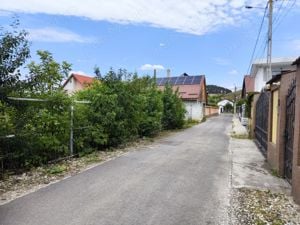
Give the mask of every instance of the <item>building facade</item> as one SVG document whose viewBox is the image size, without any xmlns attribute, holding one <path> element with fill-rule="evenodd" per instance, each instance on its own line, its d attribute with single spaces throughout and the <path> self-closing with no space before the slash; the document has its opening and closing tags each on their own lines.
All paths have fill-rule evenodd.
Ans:
<svg viewBox="0 0 300 225">
<path fill-rule="evenodd" d="M 170 84 L 174 91 L 178 90 L 179 95 L 183 102 L 185 106 L 186 112 L 186 119 L 202 120 L 205 114 L 205 105 L 207 104 L 206 81 L 204 75 L 197 75 L 193 76 L 185 73 L 180 76 L 174 77 L 157 78 L 156 81 L 159 89 L 162 90 L 164 89 L 165 85 Z"/>
<path fill-rule="evenodd" d="M 63 85 L 63 89 L 70 95 L 74 93 L 83 89 L 94 82 L 95 78 L 89 76 L 72 73 L 67 79 L 64 83 Z"/>
</svg>

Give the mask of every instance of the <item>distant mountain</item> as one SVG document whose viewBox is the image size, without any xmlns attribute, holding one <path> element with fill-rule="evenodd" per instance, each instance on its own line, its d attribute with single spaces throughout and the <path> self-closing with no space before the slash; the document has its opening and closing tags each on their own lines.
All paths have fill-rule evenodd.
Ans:
<svg viewBox="0 0 300 225">
<path fill-rule="evenodd" d="M 231 93 L 232 91 L 226 88 L 215 85 L 207 85 L 206 87 L 208 94 L 224 94 Z"/>
</svg>

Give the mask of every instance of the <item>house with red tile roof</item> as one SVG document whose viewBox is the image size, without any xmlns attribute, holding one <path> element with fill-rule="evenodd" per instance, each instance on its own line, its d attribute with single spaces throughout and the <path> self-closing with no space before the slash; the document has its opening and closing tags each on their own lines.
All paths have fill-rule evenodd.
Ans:
<svg viewBox="0 0 300 225">
<path fill-rule="evenodd" d="M 207 103 L 206 80 L 204 75 L 189 75 L 185 73 L 180 76 L 172 77 L 170 76 L 162 78 L 156 78 L 157 85 L 160 90 L 163 90 L 166 84 L 170 84 L 175 92 L 178 88 L 179 95 L 185 105 L 186 111 L 186 116 L 188 119 L 201 120 L 203 119 L 205 106 Z"/>
<path fill-rule="evenodd" d="M 95 78 L 93 77 L 88 76 L 79 74 L 72 73 L 63 84 L 63 88 L 68 94 L 72 94 L 76 92 L 77 91 L 79 91 L 92 84 L 95 80 Z"/>
<path fill-rule="evenodd" d="M 242 91 L 242 98 L 246 98 L 248 93 L 253 92 L 254 92 L 254 90 L 255 78 L 249 75 L 245 75 L 244 77 Z"/>
</svg>

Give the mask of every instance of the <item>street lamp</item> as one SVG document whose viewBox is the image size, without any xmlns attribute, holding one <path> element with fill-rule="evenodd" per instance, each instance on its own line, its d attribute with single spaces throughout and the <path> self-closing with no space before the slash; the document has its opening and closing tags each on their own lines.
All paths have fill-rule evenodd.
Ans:
<svg viewBox="0 0 300 225">
<path fill-rule="evenodd" d="M 267 72 L 268 79 L 271 79 L 272 77 L 272 33 L 273 9 L 273 1 L 275 0 L 268 0 L 268 2 L 265 8 L 265 14 L 268 7 L 269 5 L 269 12 L 268 19 L 269 17 L 268 34 L 268 45 L 267 52 L 267 56 L 268 74 Z M 262 9 L 261 7 L 255 7 L 247 5 L 244 7 L 247 9 L 257 8 Z"/>
<path fill-rule="evenodd" d="M 246 5 L 245 8 L 247 9 L 251 9 L 255 8 L 260 9 L 265 9 L 265 7 L 257 7 Z"/>
</svg>

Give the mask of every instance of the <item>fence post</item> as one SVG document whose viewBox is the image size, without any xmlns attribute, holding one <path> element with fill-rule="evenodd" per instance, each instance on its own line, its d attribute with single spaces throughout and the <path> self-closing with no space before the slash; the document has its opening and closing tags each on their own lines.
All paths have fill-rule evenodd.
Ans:
<svg viewBox="0 0 300 225">
<path fill-rule="evenodd" d="M 73 153 L 73 121 L 74 107 L 75 106 L 71 105 L 71 113 L 70 118 L 71 116 L 70 121 L 70 154 L 72 157 Z"/>
</svg>

